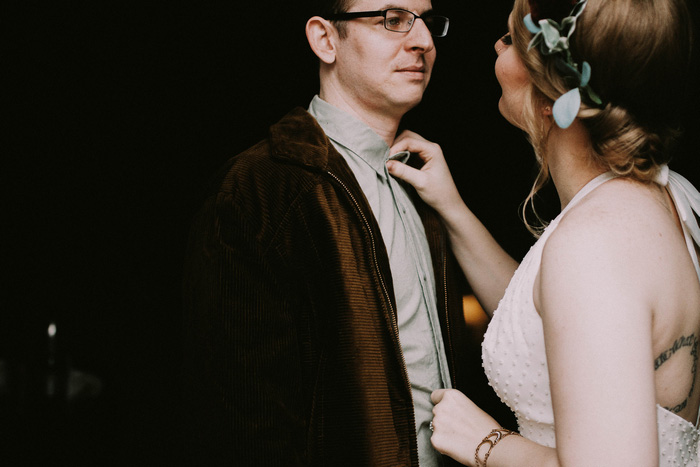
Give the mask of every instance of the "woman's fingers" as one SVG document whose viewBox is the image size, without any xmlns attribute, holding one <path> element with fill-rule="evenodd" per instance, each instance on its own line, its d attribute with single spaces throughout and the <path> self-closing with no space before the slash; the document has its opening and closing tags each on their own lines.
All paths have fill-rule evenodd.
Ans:
<svg viewBox="0 0 700 467">
<path fill-rule="evenodd" d="M 395 154 L 401 151 L 408 151 L 419 156 L 424 162 L 423 166 L 418 170 L 396 161 L 388 161 L 387 166 L 390 175 L 405 181 L 413 186 L 424 201 L 438 211 L 442 215 L 446 214 L 446 210 L 461 203 L 461 198 L 452 178 L 441 149 L 439 145 L 433 143 L 410 131 L 404 131 L 397 139 L 390 153 Z"/>
<path fill-rule="evenodd" d="M 443 398 L 446 391 L 445 389 L 437 389 L 431 393 L 431 400 L 433 404 L 438 404 Z"/>
<path fill-rule="evenodd" d="M 425 139 L 416 133 L 406 130 L 395 140 L 394 144 L 391 148 L 391 154 L 395 154 L 401 151 L 408 151 L 419 156 L 425 163 L 437 156 L 441 156 L 442 152 L 440 146 Z"/>
<path fill-rule="evenodd" d="M 404 181 L 416 187 L 421 185 L 426 174 L 399 161 L 391 160 L 387 162 L 387 168 L 390 174 L 391 175 Z"/>
</svg>

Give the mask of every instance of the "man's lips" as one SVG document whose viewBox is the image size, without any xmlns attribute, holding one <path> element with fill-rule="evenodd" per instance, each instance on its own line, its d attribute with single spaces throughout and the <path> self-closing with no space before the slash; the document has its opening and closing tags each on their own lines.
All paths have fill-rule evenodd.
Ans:
<svg viewBox="0 0 700 467">
<path fill-rule="evenodd" d="M 425 67 L 421 66 L 410 66 L 408 67 L 404 67 L 397 70 L 397 71 L 401 72 L 414 73 L 425 73 Z"/>
<path fill-rule="evenodd" d="M 425 66 L 421 65 L 417 65 L 415 66 L 410 66 L 401 68 L 397 70 L 400 75 L 412 81 L 419 82 L 423 82 L 427 79 L 428 75 L 427 71 Z"/>
</svg>

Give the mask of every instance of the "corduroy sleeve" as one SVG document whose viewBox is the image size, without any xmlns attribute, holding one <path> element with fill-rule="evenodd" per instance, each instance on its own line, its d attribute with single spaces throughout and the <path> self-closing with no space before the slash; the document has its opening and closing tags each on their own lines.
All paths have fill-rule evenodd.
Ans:
<svg viewBox="0 0 700 467">
<path fill-rule="evenodd" d="M 230 194 L 220 193 L 207 201 L 194 223 L 187 257 L 184 287 L 185 297 L 185 367 L 183 384 L 185 389 L 185 436 L 192 463 L 199 465 L 306 465 L 307 414 L 311 411 L 305 405 L 302 387 L 296 311 L 302 299 L 291 288 L 279 264 L 275 264 L 273 249 L 260 244 L 260 232 L 237 207 Z"/>
</svg>

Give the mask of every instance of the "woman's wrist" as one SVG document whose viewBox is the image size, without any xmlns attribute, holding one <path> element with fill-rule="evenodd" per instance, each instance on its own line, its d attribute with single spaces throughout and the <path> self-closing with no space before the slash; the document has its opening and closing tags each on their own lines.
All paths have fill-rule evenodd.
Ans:
<svg viewBox="0 0 700 467">
<path fill-rule="evenodd" d="M 465 227 L 465 223 L 469 222 L 469 217 L 473 215 L 461 198 L 458 198 L 435 207 L 436 211 L 441 217 L 446 226 L 461 230 Z"/>
<path fill-rule="evenodd" d="M 487 467 L 487 461 L 492 451 L 497 444 L 506 437 L 512 435 L 521 436 L 519 433 L 514 431 L 503 428 L 498 428 L 492 430 L 481 442 L 476 448 L 475 453 L 475 467 Z"/>
</svg>

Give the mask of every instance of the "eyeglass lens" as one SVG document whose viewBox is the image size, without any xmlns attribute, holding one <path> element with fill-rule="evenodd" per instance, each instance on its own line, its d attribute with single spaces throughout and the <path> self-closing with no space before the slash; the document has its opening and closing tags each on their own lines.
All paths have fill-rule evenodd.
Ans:
<svg viewBox="0 0 700 467">
<path fill-rule="evenodd" d="M 390 30 L 398 32 L 408 32 L 412 27 L 416 17 L 414 14 L 408 11 L 396 9 L 391 9 L 386 11 L 385 27 Z M 440 37 L 446 35 L 447 23 L 447 18 L 440 16 L 428 16 L 423 19 L 428 29 L 432 35 Z"/>
</svg>

